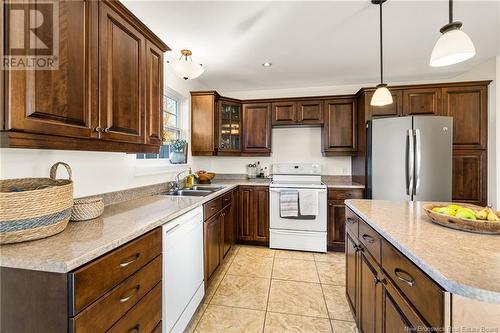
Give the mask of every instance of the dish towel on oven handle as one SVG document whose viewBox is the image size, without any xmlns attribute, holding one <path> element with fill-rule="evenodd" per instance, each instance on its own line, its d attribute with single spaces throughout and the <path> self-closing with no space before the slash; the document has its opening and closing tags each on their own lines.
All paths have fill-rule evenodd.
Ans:
<svg viewBox="0 0 500 333">
<path fill-rule="evenodd" d="M 299 214 L 299 192 L 296 190 L 282 190 L 279 192 L 280 204 L 280 217 L 297 217 Z"/>
<path fill-rule="evenodd" d="M 318 190 L 299 190 L 299 199 L 300 215 L 311 216 L 317 216 L 319 212 L 318 211 L 319 202 L 318 195 Z"/>
</svg>

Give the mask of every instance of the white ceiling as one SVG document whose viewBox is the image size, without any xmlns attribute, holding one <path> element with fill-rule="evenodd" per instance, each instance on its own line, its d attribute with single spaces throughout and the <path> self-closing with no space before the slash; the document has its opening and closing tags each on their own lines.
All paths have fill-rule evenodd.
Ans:
<svg viewBox="0 0 500 333">
<path fill-rule="evenodd" d="M 204 64 L 205 72 L 198 80 L 208 88 L 223 91 L 337 85 L 379 81 L 378 8 L 368 0 L 358 1 L 255 1 L 251 2 L 233 1 L 128 1 L 124 3 L 174 50 L 166 57 L 178 57 L 180 48 L 190 48 L 193 52 L 193 60 Z M 458 75 L 493 56 L 500 55 L 500 1 L 454 1 L 454 18 L 464 22 L 463 29 L 473 40 L 477 51 L 476 57 L 464 63 L 442 68 L 431 68 L 428 64 L 431 51 L 435 42 L 440 35 L 439 28 L 448 21 L 448 1 L 415 1 L 391 0 L 384 3 L 384 61 L 386 82 L 395 82 L 440 79 L 448 78 Z M 268 60 L 273 63 L 272 68 L 265 69 L 260 65 Z"/>
</svg>

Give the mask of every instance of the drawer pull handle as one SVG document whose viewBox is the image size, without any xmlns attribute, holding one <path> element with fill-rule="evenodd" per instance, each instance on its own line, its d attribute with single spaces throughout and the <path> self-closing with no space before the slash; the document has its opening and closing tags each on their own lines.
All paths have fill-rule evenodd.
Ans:
<svg viewBox="0 0 500 333">
<path fill-rule="evenodd" d="M 375 276 L 373 279 L 374 285 L 376 285 L 380 282 L 382 282 Z"/>
<path fill-rule="evenodd" d="M 216 206 L 213 206 L 209 209 L 214 210 L 216 209 Z"/>
<path fill-rule="evenodd" d="M 122 296 L 119 301 L 121 302 L 119 303 L 124 303 L 131 299 L 132 297 L 136 295 L 140 288 L 140 285 L 136 285 L 135 287 L 131 289 L 131 291 L 127 294 L 129 295 Z"/>
<path fill-rule="evenodd" d="M 369 243 L 375 243 L 375 239 L 371 236 L 366 234 L 364 234 L 363 233 L 362 238 Z"/>
<path fill-rule="evenodd" d="M 411 288 L 415 283 L 415 281 L 411 275 L 403 270 L 398 268 L 397 267 L 394 271 L 394 273 L 398 279 L 409 285 Z"/>
<path fill-rule="evenodd" d="M 136 254 L 127 259 L 126 260 L 126 261 L 120 263 L 120 267 L 125 267 L 136 261 L 140 256 L 139 252 L 138 254 L 137 252 Z"/>
<path fill-rule="evenodd" d="M 133 327 L 133 328 L 128 331 L 128 333 L 139 333 L 140 331 L 140 326 L 138 323 L 137 325 Z"/>
<path fill-rule="evenodd" d="M 348 218 L 347 217 L 346 222 L 350 224 L 355 224 L 355 220 L 352 218 Z"/>
</svg>

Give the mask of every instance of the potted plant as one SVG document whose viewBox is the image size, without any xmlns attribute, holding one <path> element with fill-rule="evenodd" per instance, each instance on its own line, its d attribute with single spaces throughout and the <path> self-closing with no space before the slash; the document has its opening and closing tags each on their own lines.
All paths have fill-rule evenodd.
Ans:
<svg viewBox="0 0 500 333">
<path fill-rule="evenodd" d="M 170 151 L 169 158 L 171 163 L 174 164 L 181 164 L 186 162 L 185 159 L 185 149 L 187 144 L 187 140 L 176 139 L 175 140 L 171 140 L 170 145 Z"/>
</svg>

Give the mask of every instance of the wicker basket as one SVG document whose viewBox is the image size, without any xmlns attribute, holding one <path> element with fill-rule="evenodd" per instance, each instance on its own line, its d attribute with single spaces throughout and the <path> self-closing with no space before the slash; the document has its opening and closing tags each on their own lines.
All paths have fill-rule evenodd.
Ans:
<svg viewBox="0 0 500 333">
<path fill-rule="evenodd" d="M 104 205 L 103 201 L 101 197 L 92 197 L 94 198 L 89 198 L 75 199 L 70 219 L 72 221 L 81 221 L 93 219 L 101 216 L 104 210 Z"/>
<path fill-rule="evenodd" d="M 58 162 L 51 167 L 50 178 L 29 178 L 0 180 L 0 244 L 14 243 L 43 238 L 59 233 L 65 229 L 69 220 L 73 203 L 73 183 L 71 179 L 71 168 L 66 163 Z M 62 180 L 56 179 L 57 167 L 62 164 L 67 170 L 70 179 Z"/>
</svg>

